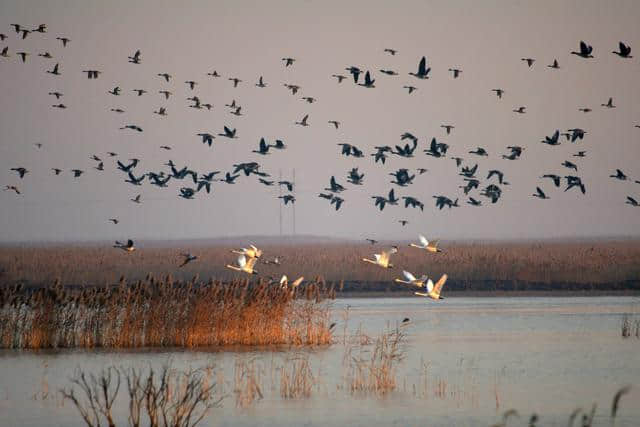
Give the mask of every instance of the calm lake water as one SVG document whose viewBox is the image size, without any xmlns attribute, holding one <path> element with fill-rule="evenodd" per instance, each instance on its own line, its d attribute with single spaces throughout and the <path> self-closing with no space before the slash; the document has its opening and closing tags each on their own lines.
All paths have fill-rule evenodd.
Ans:
<svg viewBox="0 0 640 427">
<path fill-rule="evenodd" d="M 221 408 L 213 409 L 201 425 L 322 426 L 326 425 L 443 426 L 489 426 L 499 421 L 506 410 L 517 409 L 521 418 L 510 420 L 509 425 L 526 425 L 531 414 L 539 414 L 538 426 L 566 426 L 570 414 L 578 407 L 588 410 L 597 402 L 596 425 L 609 426 L 612 397 L 621 386 L 632 385 L 631 392 L 623 396 L 616 426 L 640 426 L 640 338 L 621 339 L 621 322 L 625 313 L 640 321 L 640 297 L 570 298 L 450 298 L 437 302 L 416 298 L 370 299 L 345 299 L 332 302 L 335 345 L 309 351 L 271 349 L 256 351 L 178 350 L 124 351 L 64 351 L 52 352 L 0 351 L 0 426 L 84 426 L 74 406 L 69 401 L 63 402 L 56 391 L 70 385 L 69 378 L 77 367 L 96 373 L 106 366 L 138 367 L 159 366 L 169 361 L 177 370 L 215 364 L 220 393 L 226 396 Z M 350 338 L 359 330 L 374 338 L 387 329 L 397 327 L 405 317 L 411 318 L 408 325 L 399 327 L 406 335 L 405 357 L 398 367 L 396 391 L 386 396 L 351 394 L 346 386 L 344 330 Z M 316 382 L 310 398 L 294 400 L 280 398 L 280 369 L 291 357 L 309 357 Z M 233 372 L 235 361 L 250 360 L 259 368 L 264 398 L 245 408 L 236 407 Z M 117 410 L 119 425 L 127 425 L 124 399 Z M 352 348 L 352 354 L 368 358 L 370 347 Z"/>
</svg>

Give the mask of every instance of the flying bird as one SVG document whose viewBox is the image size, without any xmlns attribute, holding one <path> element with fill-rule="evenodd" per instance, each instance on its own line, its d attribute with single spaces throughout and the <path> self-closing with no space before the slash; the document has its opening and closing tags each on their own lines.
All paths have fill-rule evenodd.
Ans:
<svg viewBox="0 0 640 427">
<path fill-rule="evenodd" d="M 127 252 L 131 252 L 135 251 L 136 247 L 135 249 L 134 243 L 130 238 L 126 243 L 122 243 L 118 241 L 115 241 L 115 245 L 112 247 L 121 249 Z"/>
<path fill-rule="evenodd" d="M 392 248 L 387 251 L 385 251 L 380 254 L 374 254 L 374 259 L 361 258 L 363 261 L 386 268 L 393 268 L 393 264 L 390 263 L 390 256 L 398 252 L 398 246 L 392 246 Z"/>
<path fill-rule="evenodd" d="M 446 281 L 448 276 L 444 273 L 439 280 L 434 285 L 430 278 L 425 285 L 427 292 L 413 292 L 417 295 L 427 297 L 435 300 L 439 300 L 444 299 L 440 294 L 443 287 Z"/>
<path fill-rule="evenodd" d="M 425 236 L 419 235 L 420 244 L 410 243 L 409 246 L 412 247 L 426 250 L 427 252 L 436 253 L 443 251 L 437 247 L 439 240 L 437 239 L 433 241 L 429 241 Z"/>
<path fill-rule="evenodd" d="M 580 41 L 580 50 L 579 52 L 573 51 L 570 53 L 579 56 L 583 58 L 593 58 L 595 57 L 591 54 L 593 50 L 592 46 L 588 45 L 584 41 Z"/>
<path fill-rule="evenodd" d="M 426 58 L 427 57 L 423 56 L 419 63 L 418 67 L 418 71 L 416 73 L 410 72 L 409 75 L 411 75 L 420 79 L 428 79 L 428 75 L 431 70 L 431 68 L 426 66 Z"/>
<path fill-rule="evenodd" d="M 181 255 L 183 258 L 183 262 L 179 266 L 180 269 L 189 263 L 199 258 L 198 257 L 189 253 L 182 253 Z"/>
<path fill-rule="evenodd" d="M 619 51 L 615 51 L 611 52 L 623 58 L 632 58 L 634 57 L 630 55 L 631 51 L 631 47 L 627 45 L 621 41 L 619 43 Z"/>
<path fill-rule="evenodd" d="M 136 50 L 136 51 L 133 55 L 128 57 L 128 62 L 136 64 L 140 64 L 141 62 L 141 52 L 140 50 Z"/>
</svg>

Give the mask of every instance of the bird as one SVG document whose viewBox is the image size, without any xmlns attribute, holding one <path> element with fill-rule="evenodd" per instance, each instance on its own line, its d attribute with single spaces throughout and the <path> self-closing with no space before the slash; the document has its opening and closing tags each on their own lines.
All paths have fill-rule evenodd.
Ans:
<svg viewBox="0 0 640 427">
<path fill-rule="evenodd" d="M 137 196 L 129 200 L 135 203 L 140 204 L 141 202 L 141 195 L 139 194 L 137 195 L 135 195 Z"/>
<path fill-rule="evenodd" d="M 65 104 L 60 103 L 58 104 L 52 105 L 52 107 L 61 109 L 65 109 L 67 108 Z"/>
<path fill-rule="evenodd" d="M 120 88 L 116 86 L 111 90 L 107 92 L 115 96 L 119 96 L 120 94 L 121 89 Z"/>
<path fill-rule="evenodd" d="M 172 77 L 170 74 L 166 73 L 158 73 L 157 76 L 164 78 L 166 82 L 169 82 Z"/>
<path fill-rule="evenodd" d="M 502 159 L 514 160 L 518 159 L 521 155 L 524 150 L 524 148 L 519 146 L 509 146 L 506 148 L 512 151 L 509 155 L 502 155 Z"/>
<path fill-rule="evenodd" d="M 48 94 L 56 97 L 56 99 L 58 99 L 63 96 L 63 94 L 59 92 L 49 92 Z"/>
<path fill-rule="evenodd" d="M 543 191 L 540 187 L 536 187 L 536 193 L 533 194 L 534 197 L 537 197 L 541 199 L 549 199 L 549 198 Z"/>
<path fill-rule="evenodd" d="M 61 73 L 59 71 L 59 65 L 57 62 L 52 70 L 47 70 L 46 72 L 53 75 L 61 75 Z"/>
<path fill-rule="evenodd" d="M 525 114 L 526 112 L 526 108 L 525 106 L 521 106 L 517 108 L 512 110 L 513 112 L 521 114 Z"/>
<path fill-rule="evenodd" d="M 428 278 L 426 274 L 424 274 L 418 279 L 411 273 L 405 270 L 402 271 L 402 272 L 406 280 L 398 279 L 399 278 L 394 279 L 394 282 L 399 283 L 408 284 L 416 286 L 420 288 L 424 286 Z"/>
<path fill-rule="evenodd" d="M 273 186 L 275 183 L 275 181 L 272 181 L 261 178 L 258 178 L 259 182 L 267 186 Z"/>
<path fill-rule="evenodd" d="M 62 171 L 61 169 L 57 168 L 52 168 L 51 170 L 53 171 L 56 176 L 60 174 Z"/>
<path fill-rule="evenodd" d="M 455 126 L 449 125 L 441 125 L 440 127 L 445 129 L 446 130 L 446 134 L 448 135 L 452 132 L 450 131 L 455 128 Z"/>
<path fill-rule="evenodd" d="M 85 70 L 82 72 L 87 73 L 88 80 L 89 79 L 97 79 L 102 72 L 98 70 Z"/>
<path fill-rule="evenodd" d="M 204 144 L 208 144 L 210 148 L 215 138 L 212 134 L 208 133 L 198 133 L 197 136 L 200 136 L 202 139 L 202 143 Z"/>
<path fill-rule="evenodd" d="M 245 255 L 240 255 L 237 260 L 237 266 L 227 264 L 226 267 L 240 272 L 244 272 L 250 274 L 258 274 L 254 267 L 257 261 L 257 258 L 246 258 Z"/>
<path fill-rule="evenodd" d="M 640 204 L 633 198 L 629 196 L 627 196 L 627 200 L 625 203 L 630 205 L 636 207 L 640 206 Z"/>
<path fill-rule="evenodd" d="M 584 41 L 580 41 L 580 50 L 579 52 L 573 51 L 570 53 L 579 56 L 583 58 L 593 58 L 595 57 L 591 54 L 593 50 L 592 46 L 588 45 Z"/>
<path fill-rule="evenodd" d="M 407 89 L 409 94 L 410 94 L 414 91 L 418 89 L 417 88 L 413 86 L 403 86 L 404 89 Z"/>
<path fill-rule="evenodd" d="M 135 176 L 132 171 L 128 171 L 127 173 L 128 179 L 125 179 L 125 182 L 130 183 L 130 184 L 140 186 L 144 180 L 147 174 L 144 174 L 139 177 Z"/>
<path fill-rule="evenodd" d="M 315 98 L 311 97 L 302 97 L 301 99 L 307 102 L 308 103 L 313 103 L 317 100 Z"/>
<path fill-rule="evenodd" d="M 161 116 L 165 116 L 167 115 L 165 107 L 160 107 L 157 111 L 153 111 L 153 113 Z"/>
<path fill-rule="evenodd" d="M 397 52 L 397 50 L 389 48 L 385 48 L 384 51 L 384 52 L 388 53 L 394 57 Z"/>
<path fill-rule="evenodd" d="M 552 179 L 553 182 L 556 187 L 559 187 L 561 178 L 560 176 L 552 174 L 546 174 L 541 177 L 543 178 L 548 178 Z"/>
<path fill-rule="evenodd" d="M 72 172 L 75 178 L 77 178 L 81 176 L 84 172 L 84 171 L 77 169 L 72 169 L 71 173 Z"/>
<path fill-rule="evenodd" d="M 281 186 L 285 186 L 289 192 L 293 191 L 293 183 L 289 181 L 278 181 L 278 185 Z"/>
<path fill-rule="evenodd" d="M 419 235 L 420 244 L 410 243 L 409 246 L 412 247 L 426 250 L 427 252 L 436 253 L 443 251 L 437 247 L 439 240 L 437 239 L 433 241 L 428 241 L 426 237 L 422 235 Z"/>
<path fill-rule="evenodd" d="M 67 45 L 71 40 L 65 37 L 56 37 L 56 39 L 61 41 L 63 46 L 64 47 L 68 46 Z"/>
<path fill-rule="evenodd" d="M 233 82 L 233 87 L 236 88 L 241 81 L 242 83 L 242 80 L 238 78 L 228 78 L 228 80 Z"/>
<path fill-rule="evenodd" d="M 476 172 L 478 168 L 478 164 L 475 164 L 473 167 L 465 166 L 462 167 L 461 172 L 459 175 L 463 176 L 467 178 L 474 178 Z"/>
<path fill-rule="evenodd" d="M 575 171 L 579 170 L 577 168 L 577 165 L 569 161 L 565 160 L 562 164 L 562 166 L 567 167 L 565 168 L 574 169 Z"/>
<path fill-rule="evenodd" d="M 340 124 L 341 123 L 335 120 L 331 120 L 327 122 L 330 124 L 333 124 L 336 130 L 337 129 L 338 129 Z"/>
<path fill-rule="evenodd" d="M 196 191 L 192 188 L 188 187 L 182 187 L 178 190 L 180 191 L 179 196 L 180 197 L 188 200 L 193 199 L 194 196 Z"/>
<path fill-rule="evenodd" d="M 263 81 L 263 76 L 260 76 L 259 79 L 258 83 L 254 84 L 258 87 L 259 87 L 263 88 L 267 86 Z"/>
<path fill-rule="evenodd" d="M 324 190 L 334 192 L 332 193 L 337 193 L 341 192 L 345 190 L 344 186 L 338 184 L 336 180 L 335 181 L 335 176 L 331 176 L 330 181 L 330 187 L 326 188 L 324 188 Z"/>
<path fill-rule="evenodd" d="M 218 136 L 221 136 L 233 139 L 237 138 L 236 132 L 237 130 L 235 127 L 233 130 L 226 126 L 226 125 L 222 128 L 224 129 L 224 133 L 219 133 Z"/>
<path fill-rule="evenodd" d="M 523 61 L 527 63 L 528 67 L 531 67 L 535 61 L 535 59 L 531 58 L 521 58 L 521 61 Z"/>
<path fill-rule="evenodd" d="M 17 195 L 21 194 L 21 193 L 17 187 L 18 186 L 8 185 L 6 187 L 5 185 L 4 191 L 9 191 L 7 190 L 14 191 Z"/>
<path fill-rule="evenodd" d="M 394 76 L 398 75 L 398 73 L 397 72 L 393 70 L 379 69 L 380 72 L 384 74 Z"/>
<path fill-rule="evenodd" d="M 482 205 L 481 201 L 479 201 L 473 198 L 474 197 L 469 197 L 469 201 L 468 199 L 467 203 L 473 206 L 480 206 Z"/>
<path fill-rule="evenodd" d="M 627 180 L 627 176 L 619 169 L 616 169 L 616 174 L 614 175 L 610 175 L 610 177 L 620 180 Z"/>
<path fill-rule="evenodd" d="M 248 248 L 244 248 L 244 247 L 238 250 L 234 249 L 235 250 L 231 250 L 231 253 L 239 254 L 245 256 L 250 259 L 253 258 L 260 258 L 264 251 L 258 248 L 252 243 L 251 243 Z"/>
<path fill-rule="evenodd" d="M 296 120 L 295 124 L 303 126 L 309 126 L 308 122 L 307 124 L 308 117 L 309 115 L 308 114 L 304 116 L 301 121 L 297 122 Z"/>
<path fill-rule="evenodd" d="M 220 77 L 220 75 L 215 69 L 213 72 L 207 73 L 208 76 L 215 77 Z"/>
<path fill-rule="evenodd" d="M 591 112 L 593 110 L 590 108 L 582 107 L 584 108 L 579 108 L 578 111 L 585 113 Z"/>
<path fill-rule="evenodd" d="M 577 153 L 572 155 L 575 157 L 585 157 L 586 153 L 586 151 L 580 151 Z"/>
<path fill-rule="evenodd" d="M 243 107 L 239 106 L 234 110 L 229 113 L 235 115 L 237 116 L 241 116 L 242 115 L 241 110 L 242 108 Z"/>
<path fill-rule="evenodd" d="M 227 172 L 224 179 L 222 179 L 218 180 L 226 183 L 229 184 L 235 184 L 235 180 L 241 175 L 237 174 L 233 174 L 233 176 L 231 173 Z"/>
<path fill-rule="evenodd" d="M 609 101 L 605 104 L 601 104 L 601 106 L 608 108 L 614 108 L 617 106 L 613 105 L 613 102 L 611 96 L 608 100 Z"/>
<path fill-rule="evenodd" d="M 611 52 L 623 58 L 632 58 L 634 57 L 630 55 L 631 51 L 631 48 L 627 45 L 621 41 L 619 43 L 619 51 L 613 51 Z"/>
<path fill-rule="evenodd" d="M 269 151 L 270 145 L 267 144 L 264 138 L 265 137 L 262 137 L 259 142 L 259 146 L 258 150 L 252 150 L 252 152 L 263 155 L 265 155 L 269 154 Z"/>
<path fill-rule="evenodd" d="M 477 147 L 476 150 L 469 151 L 468 153 L 473 154 L 480 156 L 488 156 L 488 152 L 483 148 L 481 147 Z"/>
<path fill-rule="evenodd" d="M 287 57 L 286 58 L 282 58 L 282 62 L 283 60 L 285 63 L 285 67 L 289 67 L 289 66 L 293 65 L 296 59 L 295 58 Z"/>
<path fill-rule="evenodd" d="M 388 251 L 384 251 L 380 254 L 374 254 L 374 259 L 361 258 L 363 261 L 386 268 L 393 268 L 393 264 L 390 263 L 390 256 L 398 252 L 398 246 L 392 246 Z"/>
<path fill-rule="evenodd" d="M 587 132 L 582 129 L 578 128 L 574 128 L 576 129 L 570 129 L 568 130 L 569 134 L 565 134 L 565 135 L 569 141 L 570 140 L 573 144 L 578 138 L 582 140 Z"/>
<path fill-rule="evenodd" d="M 26 168 L 22 167 L 18 167 L 14 168 L 11 168 L 11 171 L 16 171 L 21 179 L 24 178 L 25 174 L 29 172 Z"/>
<path fill-rule="evenodd" d="M 422 79 L 428 79 L 428 75 L 431 70 L 431 68 L 426 66 L 426 58 L 427 57 L 423 56 L 420 61 L 418 66 L 418 70 L 416 73 L 410 72 L 409 75 L 411 75 L 417 78 Z"/>
<path fill-rule="evenodd" d="M 292 91 L 292 95 L 295 95 L 300 88 L 300 86 L 292 84 L 284 84 L 284 86 L 288 89 Z"/>
<path fill-rule="evenodd" d="M 22 60 L 23 63 L 27 62 L 26 61 L 26 57 L 30 55 L 29 53 L 25 52 L 16 52 L 16 54 L 20 56 Z"/>
<path fill-rule="evenodd" d="M 564 190 L 565 192 L 571 189 L 571 188 L 576 187 L 580 189 L 583 194 L 587 193 L 586 192 L 586 189 L 580 177 L 572 176 L 565 176 L 565 177 L 567 181 L 567 188 Z"/>
<path fill-rule="evenodd" d="M 424 209 L 424 204 L 417 199 L 413 197 L 409 196 L 402 196 L 402 198 L 405 202 L 404 207 L 407 208 L 410 206 L 414 208 L 419 208 L 422 212 Z M 400 222 L 402 226 L 407 225 L 408 221 L 402 220 Z"/>
<path fill-rule="evenodd" d="M 7 58 L 11 56 L 8 53 L 8 46 L 5 46 L 0 52 L 0 56 L 3 57 Z"/>
<path fill-rule="evenodd" d="M 133 55 L 128 57 L 128 62 L 136 64 L 140 64 L 141 62 L 141 52 L 140 50 L 136 50 L 136 51 Z"/>
<path fill-rule="evenodd" d="M 45 24 L 40 24 L 38 27 L 33 30 L 33 32 L 35 32 L 46 33 L 47 25 Z"/>
<path fill-rule="evenodd" d="M 358 83 L 358 85 L 368 88 L 375 88 L 374 83 L 375 83 L 375 79 L 372 79 L 369 71 L 368 70 L 365 74 L 365 78 L 364 83 Z"/>
<path fill-rule="evenodd" d="M 378 243 L 378 241 L 373 239 L 368 238 L 364 239 L 372 245 L 374 245 Z"/>
<path fill-rule="evenodd" d="M 505 91 L 502 89 L 492 89 L 493 92 L 495 92 L 498 98 L 501 99 Z"/>
<path fill-rule="evenodd" d="M 288 195 L 278 196 L 278 199 L 282 199 L 285 206 L 290 203 L 293 205 L 295 202 L 296 201 L 295 196 L 287 194 Z"/>
<path fill-rule="evenodd" d="M 119 222 L 119 220 L 115 218 L 110 218 L 109 221 L 113 223 L 115 225 L 117 225 Z"/>
<path fill-rule="evenodd" d="M 189 263 L 199 258 L 198 257 L 189 253 L 182 253 L 181 255 L 183 258 L 183 262 L 179 266 L 180 269 Z"/>
<path fill-rule="evenodd" d="M 448 276 L 444 273 L 439 280 L 434 285 L 430 279 L 427 282 L 425 286 L 427 292 L 414 292 L 416 295 L 428 297 L 432 299 L 437 300 L 444 299 L 440 294 L 443 286 L 446 282 Z"/>
<path fill-rule="evenodd" d="M 559 69 L 560 67 L 558 63 L 557 59 L 554 59 L 553 63 L 549 65 L 546 66 L 553 69 Z"/>
<path fill-rule="evenodd" d="M 344 75 L 334 74 L 331 76 L 337 78 L 339 84 L 340 83 L 346 78 Z"/>
<path fill-rule="evenodd" d="M 133 89 L 132 91 L 136 92 L 137 94 L 137 96 L 141 96 L 146 93 L 147 93 L 147 91 L 143 89 Z"/>
<path fill-rule="evenodd" d="M 345 70 L 349 71 L 350 74 L 352 74 L 354 81 L 354 83 L 358 84 L 358 78 L 362 71 L 359 67 L 353 66 L 349 66 L 351 67 L 345 68 Z"/>
<path fill-rule="evenodd" d="M 138 132 L 143 132 L 143 129 L 137 125 L 130 124 L 119 128 L 122 130 L 123 129 L 130 129 L 134 130 Z"/>
<path fill-rule="evenodd" d="M 357 167 L 351 169 L 348 175 L 347 181 L 355 185 L 362 185 L 363 183 L 363 179 L 365 175 L 364 173 L 360 174 Z"/>
<path fill-rule="evenodd" d="M 53 58 L 53 56 L 47 51 L 43 52 L 45 53 L 39 53 L 38 56 L 41 57 L 49 59 Z"/>
<path fill-rule="evenodd" d="M 463 72 L 459 69 L 451 68 L 447 70 L 451 72 L 452 72 L 453 78 L 455 79 L 459 77 L 459 75 Z"/>
<path fill-rule="evenodd" d="M 190 90 L 194 90 L 195 87 L 198 83 L 194 81 L 190 80 L 191 81 L 185 81 L 185 85 L 186 84 L 189 86 Z"/>
<path fill-rule="evenodd" d="M 136 247 L 135 249 L 134 242 L 130 239 L 129 239 L 126 244 L 122 243 L 118 241 L 115 241 L 115 245 L 112 247 L 121 249 L 127 252 L 131 252 L 135 251 Z"/>
<path fill-rule="evenodd" d="M 553 146 L 560 145 L 559 138 L 560 133 L 557 129 L 551 137 L 545 135 L 545 139 L 540 141 L 543 143 L 546 144 Z"/>
<path fill-rule="evenodd" d="M 158 91 L 158 93 L 163 94 L 165 97 L 165 99 L 169 99 L 169 96 L 172 95 L 172 92 L 165 90 L 160 90 L 162 91 Z"/>
</svg>

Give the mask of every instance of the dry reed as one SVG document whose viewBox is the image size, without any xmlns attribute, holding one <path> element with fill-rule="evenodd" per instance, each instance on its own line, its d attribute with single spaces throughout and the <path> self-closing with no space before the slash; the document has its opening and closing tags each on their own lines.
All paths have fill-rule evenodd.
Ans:
<svg viewBox="0 0 640 427">
<path fill-rule="evenodd" d="M 280 394 L 283 399 L 291 399 L 310 398 L 313 387 L 316 381 L 311 368 L 309 360 L 309 356 L 305 354 L 296 356 L 288 359 L 286 364 L 281 368 Z"/>
<path fill-rule="evenodd" d="M 252 405 L 256 399 L 263 399 L 262 386 L 262 371 L 260 365 L 256 363 L 256 360 L 252 358 L 248 360 L 244 358 L 239 358 L 235 360 L 234 375 L 235 384 L 233 389 L 236 399 L 236 407 L 245 408 Z"/>
<path fill-rule="evenodd" d="M 220 405 L 222 399 L 215 394 L 216 383 L 209 382 L 209 371 L 201 369 L 196 370 L 190 369 L 185 372 L 176 372 L 165 364 L 157 375 L 151 367 L 146 374 L 140 370 L 109 367 L 101 371 L 98 375 L 87 374 L 79 368 L 71 379 L 72 387 L 60 391 L 63 397 L 73 402 L 88 427 L 100 427 L 103 422 L 110 427 L 115 427 L 115 423 L 112 409 L 121 387 L 124 377 L 129 399 L 128 425 L 134 427 L 138 427 L 143 424 L 152 427 L 186 427 L 198 425 L 211 409 Z"/>
<path fill-rule="evenodd" d="M 332 289 L 321 280 L 303 285 L 295 289 L 264 281 L 253 283 L 246 281 L 221 282 L 175 281 L 169 276 L 160 281 L 150 276 L 129 285 L 122 277 L 118 285 L 97 287 L 64 287 L 59 283 L 36 289 L 26 289 L 19 285 L 0 289 L 0 348 L 41 348 L 108 347 L 112 348 L 177 346 L 184 347 L 237 345 L 300 345 L 311 346 L 331 343 L 331 333 L 328 325 L 330 304 L 324 299 L 331 295 Z"/>
</svg>

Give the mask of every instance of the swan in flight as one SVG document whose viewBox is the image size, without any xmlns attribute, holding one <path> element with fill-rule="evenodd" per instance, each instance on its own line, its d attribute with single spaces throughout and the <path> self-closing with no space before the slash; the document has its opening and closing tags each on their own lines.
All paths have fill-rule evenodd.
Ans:
<svg viewBox="0 0 640 427">
<path fill-rule="evenodd" d="M 435 240 L 430 242 L 422 235 L 419 235 L 419 240 L 421 244 L 420 245 L 413 243 L 412 243 L 408 246 L 421 249 L 425 249 L 426 251 L 434 253 L 441 252 L 443 251 L 437 247 L 439 240 Z"/>
<path fill-rule="evenodd" d="M 431 279 L 428 280 L 426 284 L 426 292 L 414 292 L 416 295 L 428 297 L 434 299 L 434 300 L 443 299 L 440 295 L 442 288 L 446 281 L 448 276 L 444 273 L 440 279 L 434 285 Z"/>
<path fill-rule="evenodd" d="M 300 277 L 291 283 L 291 288 L 295 288 L 301 284 L 304 279 L 304 276 L 300 276 Z M 280 280 L 280 285 L 284 288 L 288 286 L 289 284 L 287 275 L 283 275 Z"/>
<path fill-rule="evenodd" d="M 135 247 L 133 242 L 130 238 L 126 244 L 116 241 L 114 246 L 112 247 L 122 249 L 128 252 L 132 252 L 135 251 Z"/>
<path fill-rule="evenodd" d="M 249 274 L 259 274 L 254 270 L 254 266 L 257 261 L 257 258 L 251 258 L 247 259 L 244 255 L 240 255 L 237 260 L 238 266 L 231 265 L 227 264 L 226 267 L 240 272 L 245 272 Z"/>
<path fill-rule="evenodd" d="M 390 263 L 390 256 L 398 252 L 398 246 L 393 246 L 390 250 L 382 252 L 381 254 L 374 254 L 375 260 L 364 258 L 362 260 L 373 264 L 378 265 L 384 268 L 393 268 L 393 264 Z"/>
<path fill-rule="evenodd" d="M 421 288 L 425 286 L 425 282 L 426 282 L 428 278 L 427 275 L 423 275 L 418 279 L 411 273 L 407 271 L 403 270 L 403 274 L 406 279 L 407 280 L 398 279 L 394 279 L 394 282 L 414 285 Z"/>
<path fill-rule="evenodd" d="M 251 244 L 249 248 L 242 248 L 239 250 L 232 250 L 231 252 L 245 256 L 249 258 L 260 258 L 262 255 L 263 251 L 257 248 L 255 245 Z"/>
</svg>

